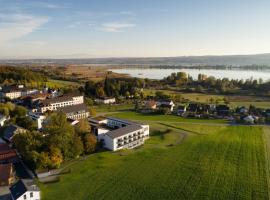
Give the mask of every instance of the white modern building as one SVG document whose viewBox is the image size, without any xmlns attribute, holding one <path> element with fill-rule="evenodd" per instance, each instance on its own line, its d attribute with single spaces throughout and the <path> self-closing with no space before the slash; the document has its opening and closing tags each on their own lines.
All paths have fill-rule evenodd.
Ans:
<svg viewBox="0 0 270 200">
<path fill-rule="evenodd" d="M 65 96 L 57 97 L 53 98 L 44 100 L 42 101 L 41 102 L 38 109 L 35 109 L 35 111 L 43 113 L 49 110 L 52 111 L 54 111 L 58 109 L 58 108 L 70 106 L 81 104 L 85 103 L 84 102 L 84 96 L 82 95 L 63 95 Z"/>
<path fill-rule="evenodd" d="M 11 197 L 12 200 L 39 200 L 41 199 L 40 190 L 31 179 L 22 179 L 10 187 Z"/>
<path fill-rule="evenodd" d="M 0 92 L 0 96 L 4 98 L 15 99 L 25 96 L 39 93 L 39 90 L 35 89 L 29 89 L 24 87 L 24 85 L 19 85 L 15 86 L 14 85 L 10 86 L 6 86 L 1 88 Z"/>
<path fill-rule="evenodd" d="M 113 97 L 101 97 L 97 99 L 95 99 L 96 104 L 97 103 L 106 104 L 111 104 L 116 103 L 116 99 Z"/>
<path fill-rule="evenodd" d="M 63 107 L 58 108 L 57 111 L 62 112 L 66 114 L 67 118 L 75 120 L 79 120 L 81 119 L 88 118 L 89 116 L 89 112 L 87 106 L 84 104 L 77 104 L 79 105 L 75 105 Z"/>
<path fill-rule="evenodd" d="M 0 127 L 2 127 L 6 124 L 4 123 L 10 118 L 3 115 L 0 115 Z"/>
<path fill-rule="evenodd" d="M 99 119 L 95 118 L 89 120 L 91 125 L 93 128 L 94 133 L 99 141 L 104 145 L 102 146 L 110 150 L 115 151 L 122 149 L 131 149 L 139 146 L 144 144 L 145 140 L 149 139 L 149 125 L 140 124 L 138 123 L 120 119 L 108 117 L 107 119 L 103 118 Z"/>
<path fill-rule="evenodd" d="M 37 128 L 40 129 L 43 127 L 43 123 L 45 122 L 46 118 L 46 116 L 42 113 L 34 112 L 30 111 L 28 114 L 28 115 L 32 120 L 36 121 L 37 125 Z"/>
</svg>

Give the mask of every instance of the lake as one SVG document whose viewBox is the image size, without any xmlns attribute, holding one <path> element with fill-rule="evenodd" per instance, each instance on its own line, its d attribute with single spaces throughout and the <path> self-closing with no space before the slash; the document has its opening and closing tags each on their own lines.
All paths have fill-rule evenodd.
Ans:
<svg viewBox="0 0 270 200">
<path fill-rule="evenodd" d="M 172 73 L 183 72 L 185 72 L 190 75 L 193 79 L 197 79 L 199 74 L 204 74 L 208 76 L 213 76 L 217 78 L 241 79 L 245 80 L 250 78 L 257 79 L 257 80 L 261 78 L 264 82 L 270 80 L 270 70 L 261 71 L 245 70 L 228 70 L 224 69 L 220 70 L 214 69 L 170 69 L 148 68 L 124 68 L 122 69 L 110 69 L 110 71 L 117 73 L 123 74 L 127 74 L 133 77 L 143 78 L 156 79 L 163 79 L 163 78 L 168 76 Z"/>
</svg>

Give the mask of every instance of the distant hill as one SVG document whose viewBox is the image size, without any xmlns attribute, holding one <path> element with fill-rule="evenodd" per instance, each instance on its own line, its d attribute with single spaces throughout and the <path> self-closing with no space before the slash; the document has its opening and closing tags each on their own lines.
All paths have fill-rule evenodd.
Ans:
<svg viewBox="0 0 270 200">
<path fill-rule="evenodd" d="M 270 53 L 266 54 L 246 55 L 239 55 L 217 56 L 192 56 L 170 57 L 157 57 L 135 58 L 94 58 L 72 59 L 36 59 L 14 60 L 0 60 L 0 63 L 5 64 L 9 63 L 10 64 L 31 64 L 35 63 L 46 64 L 94 64 L 117 65 L 149 65 L 158 66 L 162 65 L 173 66 L 178 66 L 182 65 L 187 66 L 210 65 L 212 66 L 215 65 L 237 66 L 254 65 L 263 65 L 270 66 Z"/>
</svg>

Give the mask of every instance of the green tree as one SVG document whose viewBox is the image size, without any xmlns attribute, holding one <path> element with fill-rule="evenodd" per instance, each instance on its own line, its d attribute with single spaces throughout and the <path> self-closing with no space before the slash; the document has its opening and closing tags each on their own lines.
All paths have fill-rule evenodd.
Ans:
<svg viewBox="0 0 270 200">
<path fill-rule="evenodd" d="M 84 137 L 84 148 L 86 153 L 88 154 L 94 152 L 96 150 L 97 142 L 96 137 L 92 134 L 86 134 Z"/>
</svg>

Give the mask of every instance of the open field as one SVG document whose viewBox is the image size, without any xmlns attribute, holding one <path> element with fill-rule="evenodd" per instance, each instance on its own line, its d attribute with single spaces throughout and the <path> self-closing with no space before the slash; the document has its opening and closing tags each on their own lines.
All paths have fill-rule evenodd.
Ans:
<svg viewBox="0 0 270 200">
<path fill-rule="evenodd" d="M 71 173 L 61 176 L 60 182 L 48 184 L 40 184 L 43 194 L 43 199 L 47 200 L 54 199 L 133 199 L 268 199 L 267 159 L 265 138 L 266 134 L 264 127 L 237 126 L 219 126 L 199 125 L 192 129 L 192 125 L 184 124 L 183 125 L 167 121 L 168 126 L 155 122 L 150 122 L 152 130 L 152 136 L 143 147 L 136 150 L 130 150 L 113 153 L 114 152 L 105 152 L 92 155 L 86 160 L 79 161 L 71 167 Z"/>
<path fill-rule="evenodd" d="M 75 86 L 76 88 L 76 86 L 79 87 L 80 85 L 79 83 L 70 81 L 59 80 L 49 79 L 48 82 L 46 82 L 47 87 L 56 88 L 66 88 Z"/>
<path fill-rule="evenodd" d="M 112 114 L 109 115 L 111 116 L 126 119 L 130 120 L 134 120 L 152 122 L 150 121 L 159 122 L 184 122 L 203 123 L 224 123 L 222 124 L 228 123 L 228 121 L 221 119 L 199 119 L 183 118 L 178 116 L 172 115 L 166 115 L 150 114 L 146 114 L 129 111 L 125 111 L 127 112 L 120 112 Z"/>
<path fill-rule="evenodd" d="M 146 95 L 150 95 L 154 96 L 156 91 L 162 91 L 166 94 L 180 94 L 182 97 L 191 101 L 205 103 L 210 103 L 210 99 L 214 99 L 214 102 L 219 101 L 217 102 L 223 103 L 224 98 L 226 98 L 230 103 L 231 107 L 243 106 L 248 107 L 251 105 L 253 105 L 260 108 L 270 108 L 270 98 L 268 97 L 245 96 L 223 95 L 203 94 L 201 93 L 187 93 L 174 91 L 166 90 L 153 90 L 145 89 L 144 91 Z"/>
</svg>

